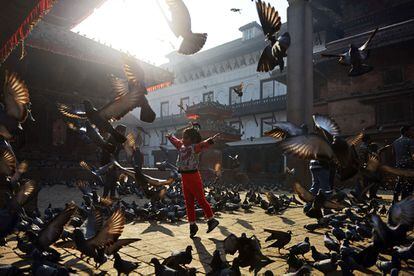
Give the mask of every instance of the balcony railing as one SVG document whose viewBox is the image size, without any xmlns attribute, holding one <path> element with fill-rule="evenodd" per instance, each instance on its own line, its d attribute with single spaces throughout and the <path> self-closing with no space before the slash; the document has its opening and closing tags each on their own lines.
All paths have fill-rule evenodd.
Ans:
<svg viewBox="0 0 414 276">
<path fill-rule="evenodd" d="M 215 102 L 201 103 L 196 105 L 198 108 L 210 106 L 219 106 L 225 110 L 231 112 L 233 117 L 247 116 L 247 115 L 268 113 L 272 112 L 281 111 L 286 109 L 286 102 L 287 96 L 285 95 L 278 96 L 264 99 L 255 100 L 234 104 L 229 106 L 219 104 Z M 153 128 L 163 128 L 172 127 L 180 125 L 184 125 L 189 121 L 184 114 L 176 114 L 168 116 L 159 117 L 148 127 Z"/>
<path fill-rule="evenodd" d="M 255 114 L 267 113 L 277 111 L 286 110 L 286 104 L 287 96 L 285 95 L 278 96 L 264 99 L 255 100 L 234 104 L 230 106 L 233 112 L 233 117 L 237 117 Z"/>
<path fill-rule="evenodd" d="M 150 127 L 148 128 L 162 128 L 173 127 L 179 125 L 185 125 L 188 121 L 185 114 L 172 114 L 174 115 L 170 115 L 156 118 L 154 122 L 148 126 Z"/>
</svg>

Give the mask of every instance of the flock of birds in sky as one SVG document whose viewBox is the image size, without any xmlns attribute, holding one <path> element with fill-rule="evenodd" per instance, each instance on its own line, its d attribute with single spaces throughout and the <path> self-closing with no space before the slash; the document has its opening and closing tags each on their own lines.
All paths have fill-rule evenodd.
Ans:
<svg viewBox="0 0 414 276">
<path fill-rule="evenodd" d="M 114 166 L 121 174 L 119 180 L 124 193 L 140 193 L 150 200 L 143 206 L 118 199 L 105 198 L 98 195 L 94 184 L 78 180 L 77 186 L 83 194 L 81 207 L 70 201 L 63 208 L 54 208 L 50 205 L 41 215 L 37 207 L 37 196 L 40 185 L 34 181 L 23 177 L 29 168 L 27 162 L 18 162 L 10 143 L 22 130 L 21 126 L 28 118 L 32 119 L 29 91 L 23 80 L 15 73 L 5 70 L 0 109 L 0 242 L 3 247 L 11 237 L 17 240 L 17 248 L 32 264 L 26 271 L 15 266 L 0 266 L 0 275 L 21 275 L 25 273 L 36 275 L 67 275 L 77 272 L 59 263 L 61 255 L 53 246 L 63 248 L 72 248 L 98 267 L 107 261 L 112 256 L 114 268 L 121 274 L 129 274 L 138 267 L 138 263 L 123 260 L 118 252 L 123 247 L 139 241 L 139 238 L 121 238 L 126 223 L 137 220 L 177 221 L 185 217 L 185 210 L 177 167 L 166 161 L 156 165 L 161 170 L 172 170 L 172 177 L 166 180 L 155 179 L 144 174 L 145 182 L 138 181 L 134 170 L 123 167 L 114 159 L 103 167 L 97 168 L 79 159 L 81 167 L 89 171 L 98 184 L 102 184 L 105 173 Z M 324 242 L 327 252 L 318 251 L 307 236 L 298 244 L 290 244 L 293 232 L 271 229 L 265 229 L 270 234 L 264 242 L 267 247 L 275 248 L 286 261 L 291 272 L 286 275 L 309 275 L 314 268 L 326 274 L 335 271 L 340 267 L 343 275 L 353 275 L 353 271 L 371 274 L 371 267 L 376 266 L 385 274 L 397 275 L 404 262 L 408 267 L 414 258 L 414 244 L 408 234 L 414 226 L 414 199 L 411 197 L 387 207 L 375 200 L 366 201 L 361 197 L 337 190 L 329 199 L 322 193 L 313 195 L 298 182 L 293 185 L 294 193 L 298 196 L 276 195 L 270 186 L 249 184 L 249 180 L 231 186 L 221 182 L 221 167 L 214 168 L 216 179 L 207 185 L 207 198 L 216 212 L 243 210 L 251 213 L 251 206 L 259 206 L 269 215 L 282 214 L 290 207 L 310 203 L 304 214 L 316 222 L 304 226 L 308 232 L 324 229 Z M 65 118 L 69 127 L 98 148 L 112 156 L 121 145 L 130 157 L 138 151 L 133 134 L 124 135 L 111 125 L 136 108 L 141 107 L 140 120 L 149 123 L 153 122 L 156 116 L 147 100 L 143 71 L 134 58 L 124 56 L 124 78 L 109 76 L 115 96 L 107 105 L 97 108 L 88 100 L 83 101 L 84 111 L 73 110 L 68 104 L 58 103 L 57 108 Z M 362 133 L 344 139 L 337 123 L 327 116 L 314 114 L 312 129 L 305 125 L 297 126 L 289 122 L 272 123 L 273 129 L 265 134 L 278 140 L 277 146 L 286 154 L 305 160 L 317 159 L 330 162 L 337 167 L 339 179 L 345 181 L 358 174 L 365 175 L 380 173 L 414 178 L 413 170 L 400 169 L 381 164 L 380 156 L 372 154 L 366 164 L 362 164 L 354 149 L 361 142 Z M 254 236 L 231 234 L 222 242 L 225 254 L 237 255 L 231 265 L 223 260 L 222 252 L 216 250 L 213 255 L 209 275 L 241 275 L 239 267 L 248 267 L 256 273 L 273 261 L 261 252 L 261 242 Z M 277 36 L 281 26 L 281 20 L 275 8 L 260 0 L 256 0 L 255 4 L 267 43 L 260 58 L 257 71 L 268 72 L 277 68 L 284 69 L 284 61 L 291 41 L 289 33 Z M 207 34 L 192 33 L 190 14 L 182 0 L 166 0 L 171 12 L 170 26 L 175 35 L 184 38 L 178 53 L 190 55 L 201 50 L 207 39 Z M 184 249 L 161 261 L 154 257 L 151 261 L 155 268 L 155 275 L 196 275 L 196 270 L 188 267 L 192 261 L 192 246 Z M 351 45 L 349 50 L 342 54 L 325 56 L 339 58 L 339 63 L 350 66 L 349 76 L 356 76 L 369 72 L 373 67 L 366 64 L 370 44 L 378 28 L 361 47 Z M 239 163 L 237 155 L 229 157 L 234 165 L 234 176 L 238 171 Z M 233 91 L 241 97 L 246 88 L 243 84 Z M 355 247 L 351 244 L 362 241 L 369 245 Z M 383 255 L 390 255 L 392 260 L 382 260 Z M 240 196 L 243 190 L 247 191 L 243 201 Z M 380 217 L 388 213 L 387 223 Z M 303 256 L 310 251 L 312 260 Z M 293 169 L 286 172 L 288 176 L 295 173 Z M 202 209 L 197 209 L 198 216 L 202 216 Z M 272 271 L 266 271 L 265 275 L 272 275 Z M 235 8 L 231 12 L 242 12 Z M 332 210 L 324 214 L 323 209 Z M 113 138 L 109 142 L 107 134 Z"/>
</svg>

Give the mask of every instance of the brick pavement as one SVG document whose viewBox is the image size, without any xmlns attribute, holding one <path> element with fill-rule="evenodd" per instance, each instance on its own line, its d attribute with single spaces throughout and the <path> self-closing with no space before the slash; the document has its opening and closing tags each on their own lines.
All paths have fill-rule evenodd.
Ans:
<svg viewBox="0 0 414 276">
<path fill-rule="evenodd" d="M 248 213 L 241 211 L 219 214 L 220 226 L 213 232 L 205 235 L 206 227 L 205 222 L 200 222 L 199 238 L 192 240 L 188 237 L 188 226 L 184 221 L 175 224 L 167 223 L 156 223 L 140 222 L 126 225 L 122 238 L 137 237 L 143 239 L 121 250 L 121 256 L 128 260 L 137 261 L 141 264 L 134 275 L 153 275 L 154 269 L 150 262 L 151 257 L 164 258 L 170 255 L 171 251 L 184 249 L 188 245 L 192 245 L 194 249 L 193 254 L 193 261 L 190 266 L 195 267 L 201 275 L 209 271 L 209 264 L 214 250 L 222 248 L 221 241 L 231 233 L 238 235 L 245 232 L 248 236 L 256 235 L 265 247 L 264 241 L 268 234 L 264 232 L 264 228 L 283 230 L 292 230 L 293 234 L 291 245 L 303 240 L 305 236 L 309 236 L 311 243 L 319 250 L 326 252 L 323 242 L 323 229 L 313 233 L 309 233 L 302 227 L 306 224 L 314 221 L 303 215 L 301 208 L 290 208 L 282 215 L 267 215 L 260 207 L 253 207 L 252 212 Z M 117 273 L 112 267 L 113 262 L 109 261 L 97 270 L 93 269 L 93 263 L 88 263 L 80 259 L 80 254 L 74 250 L 59 250 L 63 252 L 63 263 L 74 267 L 79 270 L 80 275 L 97 274 L 105 271 L 112 275 Z M 263 249 L 263 253 L 275 261 L 260 272 L 271 270 L 276 276 L 286 273 L 287 265 L 276 249 Z M 12 250 L 17 243 L 11 239 L 7 247 L 0 248 L 0 255 L 4 255 L 0 260 L 0 264 L 15 264 L 23 266 L 29 263 L 21 260 L 16 254 L 17 250 Z M 250 275 L 247 269 L 242 269 L 242 275 Z M 227 260 L 231 261 L 234 257 L 227 254 Z M 317 271 L 313 270 L 313 275 L 322 275 Z M 288 251 L 282 250 L 280 254 L 284 255 Z M 310 253 L 304 256 L 310 260 Z M 339 271 L 336 275 L 341 275 Z"/>
</svg>

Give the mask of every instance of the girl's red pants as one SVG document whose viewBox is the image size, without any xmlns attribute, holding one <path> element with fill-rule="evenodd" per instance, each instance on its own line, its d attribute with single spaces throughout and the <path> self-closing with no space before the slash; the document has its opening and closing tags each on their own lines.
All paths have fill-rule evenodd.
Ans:
<svg viewBox="0 0 414 276">
<path fill-rule="evenodd" d="M 205 217 L 208 219 L 213 217 L 213 212 L 208 201 L 207 201 L 205 197 L 204 190 L 200 173 L 198 171 L 193 173 L 182 173 L 182 185 L 183 191 L 186 207 L 187 216 L 189 222 L 195 222 L 196 218 L 195 209 L 195 200 L 196 200 L 204 212 Z"/>
</svg>

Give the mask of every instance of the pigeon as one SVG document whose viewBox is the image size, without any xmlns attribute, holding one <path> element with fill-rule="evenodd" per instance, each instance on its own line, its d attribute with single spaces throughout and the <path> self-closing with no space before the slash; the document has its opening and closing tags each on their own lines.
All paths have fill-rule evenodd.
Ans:
<svg viewBox="0 0 414 276">
<path fill-rule="evenodd" d="M 355 259 L 356 264 L 357 263 L 363 267 L 368 268 L 374 265 L 375 265 L 379 255 L 379 249 L 373 244 L 369 244 L 369 245 L 362 250 L 363 251 L 358 252 L 354 259 Z"/>
<path fill-rule="evenodd" d="M 240 269 L 238 265 L 237 259 L 233 260 L 233 262 L 231 266 L 226 262 L 221 259 L 220 251 L 219 250 L 215 250 L 210 264 L 211 269 L 212 270 L 206 274 L 209 276 L 220 276 L 229 275 L 240 276 L 241 274 Z"/>
<path fill-rule="evenodd" d="M 112 120 L 119 120 L 131 111 L 137 107 L 141 107 L 141 120 L 150 123 L 155 119 L 155 114 L 150 107 L 146 98 L 145 95 L 147 91 L 143 82 L 143 71 L 137 62 L 132 62 L 131 60 L 127 60 L 124 66 L 124 72 L 127 78 L 127 81 L 122 80 L 112 76 L 111 79 L 112 85 L 116 95 L 114 99 L 100 109 L 96 109 L 89 100 L 83 101 L 84 111 L 73 111 L 68 105 L 62 104 L 58 104 L 58 110 L 66 117 L 79 120 L 87 120 L 97 128 L 101 132 L 105 132 L 111 134 L 118 143 L 122 144 L 126 141 L 126 137 L 114 128 L 109 121 Z"/>
<path fill-rule="evenodd" d="M 113 266 L 117 271 L 118 275 L 119 275 L 123 274 L 128 275 L 133 271 L 138 268 L 139 264 L 135 262 L 132 262 L 124 260 L 120 257 L 119 253 L 115 253 L 114 256 L 114 262 Z"/>
<path fill-rule="evenodd" d="M 394 248 L 396 251 L 397 255 L 400 260 L 405 260 L 414 259 L 414 241 L 410 246 L 406 247 L 394 247 Z"/>
<path fill-rule="evenodd" d="M 290 254 L 295 255 L 303 255 L 310 251 L 310 244 L 309 237 L 305 237 L 304 241 L 301 242 L 293 246 L 289 249 L 290 253 Z"/>
<path fill-rule="evenodd" d="M 280 70 L 283 71 L 285 66 L 284 59 L 287 55 L 286 52 L 290 45 L 290 36 L 288 32 L 285 33 L 277 38 L 276 39 L 276 35 L 279 31 L 281 27 L 281 19 L 278 12 L 274 7 L 261 1 L 262 0 L 257 0 L 256 5 L 257 10 L 258 14 L 266 40 L 268 44 L 263 51 L 259 60 L 257 68 L 257 72 L 268 72 L 274 70 L 275 66 L 279 66 Z"/>
<path fill-rule="evenodd" d="M 33 242 L 38 249 L 42 251 L 48 250 L 49 247 L 57 241 L 58 241 L 62 234 L 64 226 L 66 225 L 75 213 L 78 207 L 72 202 L 68 203 L 65 208 L 65 209 L 48 222 L 45 226 L 34 238 L 35 239 Z"/>
<path fill-rule="evenodd" d="M 85 135 L 97 146 L 103 150 L 107 151 L 109 153 L 114 153 L 116 149 L 115 145 L 112 144 L 108 141 L 106 141 L 95 127 L 91 125 L 90 121 L 85 121 L 86 130 Z"/>
<path fill-rule="evenodd" d="M 8 201 L 5 208 L 0 209 L 0 241 L 4 239 L 7 235 L 11 234 L 11 233 L 18 222 L 20 208 L 25 205 L 32 195 L 36 188 L 36 183 L 32 180 L 28 180 L 23 184 L 21 185 L 17 193 L 10 199 Z"/>
<path fill-rule="evenodd" d="M 396 168 L 391 166 L 385 165 L 380 163 L 379 158 L 379 156 L 375 154 L 370 154 L 370 155 L 367 162 L 363 168 L 362 174 L 363 173 L 364 173 L 368 175 L 373 175 L 371 174 L 379 172 L 377 173 L 387 174 L 395 176 L 399 176 L 403 177 L 410 178 L 414 177 L 414 170 L 412 169 L 408 169 Z"/>
<path fill-rule="evenodd" d="M 17 166 L 17 162 L 16 157 L 12 148 L 8 142 L 4 140 L 0 142 L 0 175 L 11 176 L 15 174 Z"/>
<path fill-rule="evenodd" d="M 278 248 L 279 252 L 281 251 L 279 250 L 283 248 L 291 241 L 292 233 L 290 230 L 286 232 L 282 231 L 275 230 L 269 229 L 264 229 L 264 231 L 269 233 L 272 234 L 268 237 L 267 237 L 265 241 L 267 242 L 272 240 L 276 240 L 276 241 L 269 245 L 267 248 L 271 247 Z"/>
<path fill-rule="evenodd" d="M 168 6 L 171 13 L 171 21 L 166 19 L 171 29 L 176 36 L 177 37 L 182 37 L 183 40 L 178 50 L 178 53 L 186 55 L 192 55 L 200 51 L 203 47 L 207 39 L 207 33 L 193 33 L 191 27 L 192 27 L 190 14 L 185 4 L 182 0 L 165 0 Z"/>
<path fill-rule="evenodd" d="M 400 224 L 396 226 L 390 226 L 383 222 L 378 215 L 372 215 L 373 229 L 373 241 L 375 246 L 381 249 L 388 249 L 393 247 L 398 246 L 405 242 L 407 237 L 407 233 L 410 229 L 409 225 L 404 224 Z"/>
<path fill-rule="evenodd" d="M 284 121 L 284 122 L 269 123 L 273 127 L 272 130 L 268 131 L 265 132 L 264 135 L 276 139 L 284 139 L 297 136 L 304 135 L 308 134 L 308 129 L 306 125 L 304 125 L 298 126 L 292 123 Z"/>
<path fill-rule="evenodd" d="M 293 254 L 289 253 L 288 255 L 287 262 L 289 269 L 293 269 L 297 270 L 303 266 L 304 265 L 304 261 L 298 258 Z"/>
<path fill-rule="evenodd" d="M 373 70 L 373 67 L 364 63 L 368 59 L 369 55 L 369 48 L 372 41 L 379 29 L 380 28 L 376 28 L 371 34 L 368 39 L 363 45 L 359 47 L 354 44 L 350 44 L 349 48 L 346 53 L 338 54 L 322 54 L 323 57 L 330 57 L 339 58 L 339 63 L 346 66 L 351 66 L 350 70 L 347 75 L 351 77 L 356 77 L 368 73 Z"/>
<path fill-rule="evenodd" d="M 314 246 L 311 246 L 312 258 L 313 258 L 315 262 L 327 259 L 328 259 L 331 257 L 327 254 L 326 254 L 318 252 Z"/>
<path fill-rule="evenodd" d="M 332 232 L 332 235 L 339 241 L 344 240 L 345 238 L 345 233 L 342 229 L 338 227 L 334 227 L 331 232 Z"/>
<path fill-rule="evenodd" d="M 109 113 L 114 113 L 116 117 L 112 119 L 118 120 L 128 113 L 130 111 L 137 107 L 141 107 L 140 116 L 140 120 L 147 123 L 152 123 L 157 116 L 149 104 L 146 96 L 148 93 L 145 82 L 145 74 L 138 61 L 132 57 L 124 55 L 123 57 L 124 65 L 123 69 L 126 80 L 120 79 L 116 77 L 112 76 L 111 77 L 112 88 L 117 96 L 115 99 L 115 103 L 109 111 Z M 139 129 L 148 135 L 142 128 Z"/>
<path fill-rule="evenodd" d="M 323 272 L 325 276 L 326 274 L 331 273 L 337 270 L 337 261 L 339 257 L 338 254 L 334 253 L 331 256 L 331 258 L 315 262 L 314 264 L 313 262 L 313 267 L 322 272 Z"/>
<path fill-rule="evenodd" d="M 30 101 L 29 90 L 24 82 L 16 73 L 5 70 L 3 91 L 0 100 L 2 104 L 0 106 L 0 136 L 7 140 L 11 140 L 21 129 L 21 124 L 25 122 L 28 117 L 32 118 L 30 109 L 31 105 Z"/>
<path fill-rule="evenodd" d="M 330 209 L 341 210 L 345 208 L 347 206 L 343 203 L 337 202 L 327 199 L 321 193 L 317 199 L 316 206 L 313 206 L 313 207 Z M 294 193 L 296 193 L 301 200 L 307 203 L 310 203 L 315 202 L 316 197 L 313 195 L 299 183 L 295 182 L 294 184 L 293 182 L 293 189 Z"/>
<path fill-rule="evenodd" d="M 241 98 L 243 95 L 243 93 L 244 85 L 242 81 L 239 85 L 232 88 L 232 91 L 236 94 Z"/>
<path fill-rule="evenodd" d="M 333 119 L 327 116 L 315 114 L 313 117 L 314 125 L 316 129 L 316 133 L 309 133 L 302 127 L 298 127 L 290 123 L 284 125 L 290 126 L 287 130 L 279 127 L 277 122 L 275 129 L 265 133 L 265 135 L 276 139 L 280 138 L 284 139 L 277 143 L 277 147 L 281 149 L 286 154 L 291 155 L 304 160 L 320 160 L 328 162 L 333 162 L 338 165 L 339 173 L 342 180 L 346 180 L 352 177 L 357 173 L 360 166 L 358 160 L 354 147 L 360 140 L 361 135 L 359 133 L 356 137 L 351 137 L 345 140 L 339 136 L 339 128 Z"/>
<path fill-rule="evenodd" d="M 330 237 L 329 232 L 325 232 L 324 237 L 324 243 L 325 247 L 330 251 L 328 252 L 334 251 L 339 253 L 340 249 L 340 245 L 334 240 Z"/>
<path fill-rule="evenodd" d="M 162 265 L 157 258 L 152 258 L 150 262 L 154 265 L 155 272 L 154 275 L 157 276 L 176 276 L 180 275 L 178 271 L 165 265 Z"/>
<path fill-rule="evenodd" d="M 391 226 L 395 226 L 400 224 L 404 224 L 409 226 L 411 229 L 414 225 L 414 196 L 410 196 L 410 197 L 404 199 L 399 202 L 393 204 L 389 209 L 388 218 L 388 222 Z"/>
<path fill-rule="evenodd" d="M 173 252 L 171 256 L 166 258 L 163 262 L 162 264 L 172 268 L 176 268 L 180 266 L 181 265 L 187 265 L 191 263 L 192 259 L 192 252 L 193 248 L 189 244 L 184 251 Z"/>
<path fill-rule="evenodd" d="M 392 269 L 400 269 L 401 264 L 397 254 L 395 253 L 393 253 L 390 261 L 378 261 L 376 264 L 377 268 L 385 275 L 391 272 Z"/>
<path fill-rule="evenodd" d="M 83 232 L 79 229 L 75 229 L 72 234 L 71 237 L 73 241 L 58 243 L 57 242 L 57 246 L 64 247 L 74 248 L 81 252 L 81 254 L 94 259 L 97 266 L 107 261 L 104 255 L 106 246 L 112 246 L 117 242 L 119 237 L 122 233 L 124 228 L 125 222 L 125 216 L 121 210 L 117 208 L 111 216 L 105 223 L 101 230 L 100 229 L 94 237 L 89 239 L 85 239 Z"/>
</svg>

